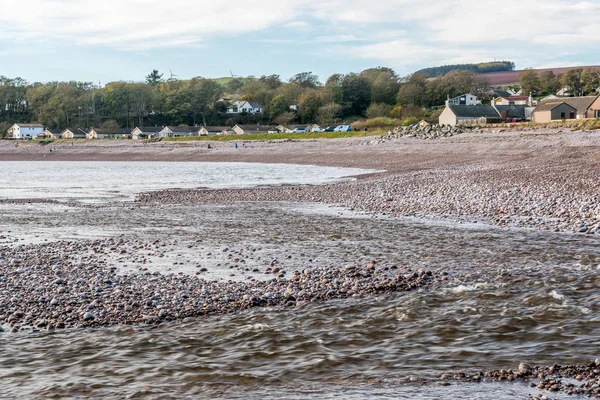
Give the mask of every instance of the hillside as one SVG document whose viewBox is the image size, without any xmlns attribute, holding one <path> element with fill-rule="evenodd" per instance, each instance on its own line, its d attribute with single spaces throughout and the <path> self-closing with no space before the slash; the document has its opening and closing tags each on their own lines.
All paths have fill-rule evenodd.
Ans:
<svg viewBox="0 0 600 400">
<path fill-rule="evenodd" d="M 214 78 L 213 80 L 217 82 L 218 84 L 222 86 L 226 86 L 228 83 L 234 79 L 238 79 L 244 83 L 248 83 L 256 79 L 257 78 L 239 77 L 222 77 L 220 78 Z"/>
<path fill-rule="evenodd" d="M 497 72 L 481 74 L 479 76 L 486 78 L 489 82 L 491 86 L 501 86 L 514 84 L 518 84 L 521 74 L 525 70 L 518 70 L 516 71 L 511 71 Z M 555 75 L 562 74 L 572 69 L 579 68 L 594 68 L 600 71 L 600 66 L 596 65 L 597 66 L 583 66 L 561 67 L 556 68 L 534 69 L 538 74 L 538 75 L 546 71 L 552 71 Z"/>
</svg>

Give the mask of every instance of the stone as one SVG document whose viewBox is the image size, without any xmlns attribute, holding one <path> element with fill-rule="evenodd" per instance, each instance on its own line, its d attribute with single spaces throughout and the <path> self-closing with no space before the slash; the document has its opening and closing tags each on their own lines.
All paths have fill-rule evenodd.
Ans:
<svg viewBox="0 0 600 400">
<path fill-rule="evenodd" d="M 83 317 L 85 321 L 88 321 L 93 320 L 97 317 L 92 313 L 90 312 L 86 312 Z"/>
<path fill-rule="evenodd" d="M 520 372 L 522 374 L 528 374 L 530 373 L 532 369 L 529 365 L 524 363 L 520 363 L 518 367 L 518 372 Z"/>
</svg>

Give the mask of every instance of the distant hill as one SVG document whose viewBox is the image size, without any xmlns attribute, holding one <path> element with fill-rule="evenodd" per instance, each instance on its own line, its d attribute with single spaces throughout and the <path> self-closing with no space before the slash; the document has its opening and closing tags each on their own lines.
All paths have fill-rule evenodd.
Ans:
<svg viewBox="0 0 600 400">
<path fill-rule="evenodd" d="M 498 72 L 479 74 L 488 80 L 491 86 L 502 86 L 506 85 L 519 84 L 520 76 L 524 70 L 520 70 L 516 71 L 512 71 Z M 549 68 L 541 69 L 533 69 L 539 74 L 545 71 L 552 71 L 555 75 L 562 74 L 572 69 L 579 68 L 594 68 L 600 71 L 600 66 L 574 66 L 570 67 Z"/>
<path fill-rule="evenodd" d="M 513 71 L 515 67 L 514 62 L 508 61 L 496 61 L 492 62 L 488 62 L 473 64 L 454 64 L 425 68 L 415 72 L 415 74 L 425 74 L 432 78 L 443 76 L 452 71 L 469 71 L 480 74 L 485 74 L 495 72 L 502 72 Z"/>
</svg>

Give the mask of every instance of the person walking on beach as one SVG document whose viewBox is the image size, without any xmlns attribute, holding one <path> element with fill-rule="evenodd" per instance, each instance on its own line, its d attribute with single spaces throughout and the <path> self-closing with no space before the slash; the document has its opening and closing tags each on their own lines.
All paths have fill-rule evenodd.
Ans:
<svg viewBox="0 0 600 400">
<path fill-rule="evenodd" d="M 210 144 L 209 142 L 207 145 L 208 150 L 209 149 L 213 149 L 212 148 Z"/>
<path fill-rule="evenodd" d="M 236 141 L 235 145 L 235 149 L 238 149 L 238 144 Z"/>
</svg>

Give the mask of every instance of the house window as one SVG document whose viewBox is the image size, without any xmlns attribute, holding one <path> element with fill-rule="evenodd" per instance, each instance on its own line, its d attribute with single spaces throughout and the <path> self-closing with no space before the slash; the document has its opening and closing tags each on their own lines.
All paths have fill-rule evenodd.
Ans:
<svg viewBox="0 0 600 400">
<path fill-rule="evenodd" d="M 594 113 L 594 117 L 596 118 L 600 118 L 600 110 L 595 110 Z"/>
<path fill-rule="evenodd" d="M 565 112 L 561 112 L 561 117 L 559 118 L 563 119 L 566 119 L 566 113 Z"/>
</svg>

